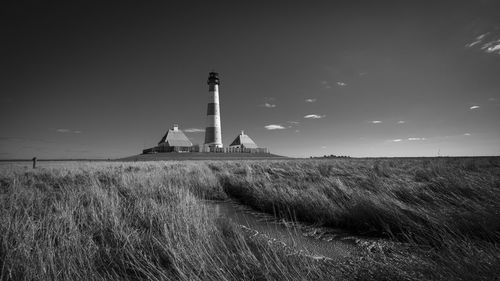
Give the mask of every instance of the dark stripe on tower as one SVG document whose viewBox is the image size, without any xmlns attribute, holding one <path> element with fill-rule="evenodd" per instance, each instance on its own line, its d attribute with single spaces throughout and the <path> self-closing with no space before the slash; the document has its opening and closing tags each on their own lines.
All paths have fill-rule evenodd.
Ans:
<svg viewBox="0 0 500 281">
<path fill-rule="evenodd" d="M 217 110 L 216 103 L 208 103 L 207 112 L 207 116 L 214 115 L 219 115 L 219 112 Z"/>
<path fill-rule="evenodd" d="M 205 143 L 211 143 L 215 141 L 215 134 L 216 128 L 214 127 L 207 127 L 205 131 Z"/>
<path fill-rule="evenodd" d="M 214 92 L 215 90 L 215 85 L 214 84 L 210 84 L 209 86 L 209 90 L 210 92 Z"/>
</svg>

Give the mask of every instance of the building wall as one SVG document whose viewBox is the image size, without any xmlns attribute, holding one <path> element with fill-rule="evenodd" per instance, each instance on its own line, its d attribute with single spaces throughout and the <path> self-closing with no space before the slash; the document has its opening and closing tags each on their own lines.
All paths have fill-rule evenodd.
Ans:
<svg viewBox="0 0 500 281">
<path fill-rule="evenodd" d="M 208 152 L 219 153 L 269 153 L 268 149 L 266 148 L 250 148 L 234 147 L 230 147 L 220 148 L 210 147 L 210 151 Z"/>
<path fill-rule="evenodd" d="M 192 153 L 200 152 L 223 153 L 269 153 L 268 148 L 254 148 L 230 147 L 221 148 L 205 146 L 196 145 L 189 147 L 178 147 L 162 146 L 158 146 L 151 148 L 143 150 L 143 154 L 157 153 L 172 152 L 194 152 Z"/>
</svg>

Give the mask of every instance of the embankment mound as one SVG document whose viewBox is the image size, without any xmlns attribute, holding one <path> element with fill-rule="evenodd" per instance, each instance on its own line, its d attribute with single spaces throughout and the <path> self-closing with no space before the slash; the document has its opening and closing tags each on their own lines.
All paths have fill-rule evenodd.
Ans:
<svg viewBox="0 0 500 281">
<path fill-rule="evenodd" d="M 193 153 L 179 153 L 173 152 L 171 153 L 140 154 L 138 155 L 132 156 L 119 159 L 115 159 L 118 161 L 154 161 L 177 160 L 175 161 L 184 160 L 258 160 L 287 159 L 287 157 L 282 156 L 273 154 L 265 153 L 205 153 L 201 152 Z"/>
</svg>

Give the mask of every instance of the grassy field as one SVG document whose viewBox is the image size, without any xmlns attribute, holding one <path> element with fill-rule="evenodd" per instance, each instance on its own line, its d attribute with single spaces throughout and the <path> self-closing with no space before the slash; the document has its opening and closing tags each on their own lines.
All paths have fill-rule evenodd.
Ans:
<svg viewBox="0 0 500 281">
<path fill-rule="evenodd" d="M 124 163 L 56 163 L 33 170 L 20 165 L 0 165 L 0 280 L 104 280 L 135 280 L 140 279 L 167 280 L 490 280 L 500 276 L 500 158 L 440 158 L 436 159 L 366 159 L 148 162 Z M 359 236 L 380 238 L 375 252 L 371 246 L 362 256 L 339 261 L 317 260 L 295 253 L 256 237 L 250 237 L 229 221 L 209 213 L 199 199 L 221 199 L 232 198 L 257 210 L 320 226 L 339 227 Z M 401 245 L 408 245 L 408 251 L 400 251 Z"/>
</svg>

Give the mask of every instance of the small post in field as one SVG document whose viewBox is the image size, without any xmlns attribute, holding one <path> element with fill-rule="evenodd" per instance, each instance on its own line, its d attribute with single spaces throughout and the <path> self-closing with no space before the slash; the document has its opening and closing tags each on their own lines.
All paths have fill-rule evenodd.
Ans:
<svg viewBox="0 0 500 281">
<path fill-rule="evenodd" d="M 37 168 L 36 167 L 37 161 L 37 157 L 33 157 L 32 162 L 33 160 L 33 169 Z"/>
</svg>

